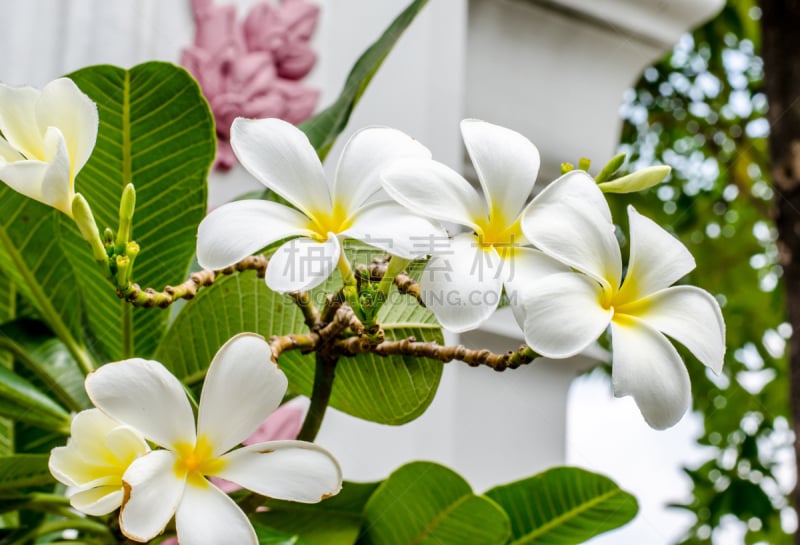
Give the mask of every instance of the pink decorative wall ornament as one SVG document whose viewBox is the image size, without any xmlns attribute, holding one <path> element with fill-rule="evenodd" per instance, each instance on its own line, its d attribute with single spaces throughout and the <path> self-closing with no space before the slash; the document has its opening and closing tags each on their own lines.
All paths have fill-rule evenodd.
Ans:
<svg viewBox="0 0 800 545">
<path fill-rule="evenodd" d="M 212 0 L 191 0 L 196 27 L 194 45 L 182 52 L 181 62 L 199 82 L 215 117 L 218 142 L 215 168 L 226 170 L 233 166 L 235 159 L 229 140 L 231 123 L 238 116 L 253 118 L 277 117 L 294 124 L 302 122 L 312 114 L 319 97 L 318 90 L 307 88 L 299 81 L 309 73 L 317 60 L 309 42 L 317 23 L 320 7 L 305 0 L 284 0 L 278 5 L 265 2 L 255 5 L 242 23 L 237 22 L 236 5 L 214 6 Z"/>
</svg>

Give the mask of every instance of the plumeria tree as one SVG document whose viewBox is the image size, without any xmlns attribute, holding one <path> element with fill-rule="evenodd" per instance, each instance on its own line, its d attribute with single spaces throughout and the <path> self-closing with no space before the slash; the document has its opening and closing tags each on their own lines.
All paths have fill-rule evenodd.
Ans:
<svg viewBox="0 0 800 545">
<path fill-rule="evenodd" d="M 725 353 L 725 327 L 717 300 L 699 287 L 673 286 L 696 265 L 687 249 L 659 225 L 629 207 L 630 251 L 626 267 L 605 192 L 631 193 L 660 182 L 669 170 L 659 166 L 619 177 L 620 156 L 594 174 L 565 165 L 564 175 L 535 193 L 539 151 L 524 135 L 482 120 L 465 120 L 460 127 L 481 188 L 480 192 L 411 137 L 387 126 L 358 130 L 345 146 L 332 181 L 326 179 L 321 165 L 368 82 L 399 36 L 426 2 L 416 0 L 357 62 L 338 101 L 298 128 L 277 119 L 236 119 L 230 132 L 231 146 L 241 164 L 265 186 L 264 199 L 233 201 L 205 215 L 206 178 L 215 154 L 213 117 L 196 81 L 181 68 L 161 62 L 128 68 L 90 66 L 38 89 L 0 85 L 0 348 L 4 349 L 0 379 L 0 505 L 7 543 L 99 543 L 264 544 L 574 544 L 624 524 L 636 514 L 636 500 L 605 477 L 576 468 L 558 468 L 478 494 L 453 470 L 427 462 L 410 462 L 379 483 L 345 483 L 336 456 L 313 443 L 329 405 L 374 423 L 401 424 L 421 416 L 435 395 L 444 363 L 458 361 L 501 371 L 532 363 L 539 357 L 574 356 L 610 331 L 615 394 L 633 396 L 650 425 L 665 429 L 679 420 L 689 405 L 689 377 L 673 340 L 718 373 Z M 441 325 L 460 332 L 479 326 L 503 303 L 511 306 L 527 343 L 503 353 L 445 345 Z M 310 407 L 296 435 L 266 438 L 260 429 L 281 403 L 296 394 L 310 397 Z"/>
</svg>

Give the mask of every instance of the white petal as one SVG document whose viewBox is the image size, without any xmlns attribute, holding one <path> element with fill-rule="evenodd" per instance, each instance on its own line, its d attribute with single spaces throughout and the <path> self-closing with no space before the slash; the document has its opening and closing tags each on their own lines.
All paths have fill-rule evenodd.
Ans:
<svg viewBox="0 0 800 545">
<path fill-rule="evenodd" d="M 613 311 L 602 307 L 599 302 L 603 289 L 589 277 L 578 273 L 566 272 L 549 275 L 537 283 L 519 289 L 518 296 L 524 309 L 524 331 L 527 344 L 541 355 L 554 358 L 566 358 L 581 352 L 599 337 L 607 328 Z"/>
<path fill-rule="evenodd" d="M 618 296 L 621 301 L 633 301 L 669 286 L 695 268 L 695 260 L 686 247 L 677 239 L 650 219 L 638 213 L 632 206 L 628 206 L 628 211 L 630 230 L 630 254 L 626 276 Z"/>
<path fill-rule="evenodd" d="M 532 191 L 539 171 L 540 159 L 538 149 L 524 136 L 512 130 L 496 125 L 473 119 L 462 120 L 460 125 L 463 139 L 481 184 L 492 215 L 492 219 L 510 225 L 516 220 Z"/>
<path fill-rule="evenodd" d="M 230 497 L 210 482 L 203 486 L 188 484 L 176 513 L 176 531 L 180 545 L 220 545 L 224 544 L 247 545 L 258 545 L 258 539 L 248 518 Z"/>
<path fill-rule="evenodd" d="M 121 462 L 107 446 L 108 435 L 121 425 L 108 417 L 97 409 L 89 409 L 76 414 L 71 423 L 71 434 L 66 447 L 59 447 L 52 450 L 49 461 L 49 468 L 54 477 L 65 484 L 83 488 L 97 486 L 115 481 L 119 484 L 119 475 L 121 475 Z M 141 449 L 134 456 L 145 452 Z"/>
<path fill-rule="evenodd" d="M 112 453 L 122 466 L 132 463 L 134 459 L 146 453 L 150 449 L 142 436 L 132 427 L 120 425 L 111 430 L 106 434 L 105 441 L 108 451 Z"/>
<path fill-rule="evenodd" d="M 155 450 L 138 459 L 128 468 L 123 477 L 127 496 L 123 501 L 119 519 L 122 532 L 126 537 L 141 542 L 146 542 L 162 532 L 175 513 L 186 487 L 185 477 L 175 473 L 176 456 L 173 452 L 165 450 Z"/>
<path fill-rule="evenodd" d="M 29 159 L 44 160 L 44 152 L 43 131 L 40 131 L 36 118 L 36 103 L 42 92 L 31 87 L 10 87 L 0 83 L 0 130 L 7 141 Z"/>
<path fill-rule="evenodd" d="M 677 286 L 664 289 L 631 305 L 619 308 L 617 312 L 631 314 L 686 346 L 703 364 L 709 367 L 716 373 L 721 373 L 725 351 L 725 325 L 719 305 L 715 298 L 702 289 L 692 286 Z"/>
<path fill-rule="evenodd" d="M 98 474 L 97 467 L 88 463 L 81 455 L 80 451 L 74 446 L 74 442 L 71 439 L 66 446 L 52 448 L 49 459 L 49 469 L 52 475 L 60 482 L 66 485 L 79 487 L 97 480 Z"/>
<path fill-rule="evenodd" d="M 502 252 L 502 268 L 505 273 L 504 280 L 504 287 L 516 319 L 521 326 L 524 322 L 520 312 L 523 307 L 521 291 L 532 289 L 544 278 L 552 274 L 570 271 L 569 267 L 539 251 L 534 249 L 521 247 L 522 248 L 514 248 L 513 252 Z"/>
<path fill-rule="evenodd" d="M 106 438 L 108 433 L 121 424 L 105 414 L 100 410 L 95 408 L 82 411 L 75 415 L 72 419 L 70 427 L 71 436 L 70 440 L 79 451 L 89 453 L 107 451 Z"/>
<path fill-rule="evenodd" d="M 492 314 L 498 305 L 502 290 L 503 271 L 498 254 L 493 248 L 483 249 L 478 245 L 476 237 L 469 233 L 455 236 L 446 248 L 438 249 L 436 254 L 427 263 L 420 280 L 421 298 L 443 327 L 456 332 L 461 332 L 476 328 Z"/>
<path fill-rule="evenodd" d="M 6 162 L 15 162 L 25 160 L 25 157 L 10 144 L 0 135 L 0 165 L 2 165 Z"/>
<path fill-rule="evenodd" d="M 576 170 L 563 175 L 545 187 L 535 198 L 536 205 L 532 202 L 529 206 L 543 207 L 552 204 L 562 204 L 571 205 L 575 204 L 585 205 L 595 209 L 606 221 L 611 222 L 612 218 L 609 206 L 603 194 L 595 180 L 586 171 Z"/>
<path fill-rule="evenodd" d="M 358 131 L 349 139 L 344 148 L 338 164 L 332 190 L 333 201 L 344 208 L 348 217 L 371 196 L 381 190 L 380 171 L 398 159 L 431 159 L 431 153 L 427 148 L 401 131 L 386 127 L 370 127 Z"/>
<path fill-rule="evenodd" d="M 178 380 L 159 362 L 135 358 L 119 362 L 106 364 L 87 376 L 85 383 L 86 390 L 94 405 L 113 418 L 138 430 L 148 439 L 164 447 L 173 447 L 177 444 L 184 443 L 195 444 L 195 428 L 193 412 L 183 388 Z"/>
<path fill-rule="evenodd" d="M 63 135 L 69 152 L 69 158 L 72 168 L 72 178 L 82 168 L 92 153 L 96 140 L 99 121 L 97 108 L 93 101 L 78 88 L 73 81 L 67 78 L 60 78 L 49 83 L 44 87 L 36 104 L 36 114 L 40 130 L 43 134 L 50 127 L 57 127 Z"/>
<path fill-rule="evenodd" d="M 252 119 L 236 118 L 231 126 L 231 145 L 239 161 L 254 177 L 308 215 L 313 216 L 315 212 L 331 210 L 331 196 L 322 166 L 316 153 L 305 135 L 293 125 L 279 119 Z"/>
<path fill-rule="evenodd" d="M 582 202 L 566 200 L 562 202 L 539 201 L 538 196 L 523 214 L 521 224 L 524 235 L 535 246 L 552 257 L 590 276 L 608 288 L 614 290 L 619 288 L 622 269 L 620 248 L 616 237 L 614 224 L 605 218 L 603 214 L 594 207 Z"/>
<path fill-rule="evenodd" d="M 282 293 L 305 291 L 311 289 L 321 284 L 330 276 L 337 265 L 340 255 L 340 246 L 336 235 L 330 234 L 326 242 L 318 242 L 309 238 L 300 238 L 289 241 L 276 250 L 269 262 L 266 273 L 266 285 L 275 292 Z"/>
<path fill-rule="evenodd" d="M 342 484 L 342 474 L 338 463 L 329 452 L 311 443 L 300 441 L 274 441 L 251 445 L 234 451 L 224 456 L 225 464 L 222 470 L 215 475 L 233 482 L 256 493 L 273 498 L 306 503 L 315 503 L 339 492 Z"/>
<path fill-rule="evenodd" d="M 30 198 L 40 202 L 44 202 L 42 194 L 42 185 L 50 165 L 45 162 L 25 160 L 6 164 L 0 167 L 0 180 L 17 192 Z"/>
<path fill-rule="evenodd" d="M 393 201 L 383 201 L 370 204 L 360 209 L 354 217 L 352 226 L 340 235 L 356 239 L 372 246 L 380 248 L 393 255 L 408 259 L 415 259 L 431 253 L 431 248 L 438 242 L 447 241 L 448 235 L 442 227 L 428 219 L 413 213 L 406 208 Z"/>
<path fill-rule="evenodd" d="M 198 413 L 198 436 L 207 438 L 212 446 L 212 454 L 216 457 L 242 442 L 256 430 L 263 420 L 279 406 L 288 385 L 287 377 L 271 360 L 271 350 L 263 337 L 250 333 L 243 333 L 232 338 L 220 348 L 209 367 L 202 391 Z"/>
<path fill-rule="evenodd" d="M 613 358 L 612 373 L 615 395 L 619 397 L 632 395 L 648 424 L 655 429 L 665 429 L 677 423 L 689 407 L 691 394 L 689 375 L 676 350 L 663 335 L 645 323 L 634 318 L 616 316 L 611 325 Z"/>
<path fill-rule="evenodd" d="M 59 129 L 50 126 L 45 137 L 46 152 L 49 163 L 42 180 L 41 191 L 41 201 L 62 211 L 69 216 L 72 216 L 71 208 L 74 195 L 70 163 L 65 140 Z"/>
<path fill-rule="evenodd" d="M 258 200 L 243 200 L 225 204 L 216 209 L 203 219 L 198 227 L 197 254 L 198 263 L 204 268 L 214 270 L 223 269 L 262 249 L 275 241 L 294 236 L 309 236 L 314 233 L 308 228 L 310 221 L 306 216 L 287 206 L 274 202 Z"/>
<path fill-rule="evenodd" d="M 438 220 L 451 222 L 477 229 L 476 221 L 485 221 L 488 212 L 486 204 L 479 194 L 462 176 L 443 164 L 430 160 L 409 160 L 396 161 L 382 172 L 383 186 L 387 193 L 395 200 L 412 211 Z"/>
<path fill-rule="evenodd" d="M 70 504 L 79 511 L 86 514 L 96 516 L 100 516 L 108 514 L 120 507 L 123 497 L 123 487 L 119 486 L 106 486 L 96 487 L 89 490 L 78 492 L 70 496 Z"/>
</svg>

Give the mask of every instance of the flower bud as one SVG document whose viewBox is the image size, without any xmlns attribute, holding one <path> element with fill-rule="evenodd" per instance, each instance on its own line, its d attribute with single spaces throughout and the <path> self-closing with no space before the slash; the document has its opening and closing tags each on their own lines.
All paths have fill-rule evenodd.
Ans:
<svg viewBox="0 0 800 545">
<path fill-rule="evenodd" d="M 671 172 L 671 167 L 664 165 L 660 165 L 646 168 L 622 177 L 606 182 L 599 184 L 599 188 L 605 193 L 630 193 L 640 191 L 653 186 L 661 182 Z"/>
</svg>

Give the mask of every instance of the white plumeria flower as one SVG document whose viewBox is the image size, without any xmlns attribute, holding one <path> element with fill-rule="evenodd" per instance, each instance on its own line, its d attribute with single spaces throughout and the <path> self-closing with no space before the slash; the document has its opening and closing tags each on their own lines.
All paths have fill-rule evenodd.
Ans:
<svg viewBox="0 0 800 545">
<path fill-rule="evenodd" d="M 123 497 L 123 474 L 134 460 L 150 450 L 142 436 L 134 429 L 113 420 L 97 409 L 89 409 L 75 415 L 71 424 L 71 434 L 66 446 L 53 448 L 49 461 L 50 471 L 57 480 L 69 487 L 70 503 L 76 509 L 86 514 L 98 516 L 105 515 L 120 507 Z"/>
<path fill-rule="evenodd" d="M 461 122 L 462 136 L 483 190 L 483 197 L 462 176 L 443 164 L 433 161 L 405 160 L 388 167 L 382 174 L 385 191 L 401 204 L 439 220 L 467 226 L 472 232 L 455 235 L 451 240 L 437 240 L 429 250 L 433 255 L 426 265 L 420 281 L 422 299 L 444 327 L 459 332 L 475 328 L 488 318 L 497 307 L 504 286 L 516 314 L 517 290 L 549 274 L 569 270 L 564 265 L 529 247 L 520 227 L 520 218 L 536 180 L 540 163 L 538 150 L 527 138 L 512 130 L 481 121 L 468 119 Z M 531 206 L 547 194 L 553 200 L 573 195 L 577 198 L 596 186 L 595 181 L 563 177 L 550 185 L 527 206 Z"/>
<path fill-rule="evenodd" d="M 126 493 L 120 514 L 120 528 L 129 539 L 145 542 L 160 534 L 174 514 L 178 539 L 182 545 L 258 544 L 256 535 L 247 517 L 230 497 L 206 478 L 212 476 L 230 481 L 259 494 L 279 499 L 310 503 L 317 502 L 340 491 L 342 478 L 339 465 L 327 451 L 311 443 L 300 441 L 275 441 L 258 443 L 230 450 L 248 437 L 279 404 L 287 387 L 286 375 L 271 361 L 269 345 L 256 334 L 240 334 L 228 341 L 217 353 L 208 370 L 200 400 L 196 425 L 191 406 L 180 382 L 159 362 L 135 358 L 105 365 L 86 378 L 87 393 L 95 405 L 106 414 L 139 430 L 150 441 L 165 448 L 152 451 L 134 461 L 123 476 Z"/>
<path fill-rule="evenodd" d="M 61 78 L 48 83 L 41 91 L 30 87 L 11 87 L 0 84 L 0 130 L 4 136 L 0 138 L 0 180 L 19 193 L 58 209 L 70 216 L 74 192 L 74 178 L 90 157 L 96 141 L 99 120 L 96 106 L 88 96 L 81 92 L 71 79 Z"/>
<path fill-rule="evenodd" d="M 671 286 L 696 267 L 694 259 L 686 247 L 656 223 L 629 207 L 630 251 L 627 272 L 623 281 L 621 253 L 608 207 L 588 206 L 583 201 L 562 201 L 531 209 L 522 220 L 522 228 L 527 238 L 548 254 L 576 270 L 547 276 L 523 295 L 525 341 L 539 354 L 556 358 L 568 357 L 583 350 L 610 327 L 613 353 L 612 376 L 616 396 L 632 395 L 647 422 L 654 428 L 663 429 L 674 425 L 688 409 L 691 395 L 689 375 L 677 351 L 666 336 L 676 340 L 716 373 L 721 372 L 725 350 L 725 326 L 719 304 L 708 292 L 693 286 Z"/>
<path fill-rule="evenodd" d="M 289 238 L 271 257 L 266 274 L 266 283 L 272 290 L 283 293 L 308 290 L 322 283 L 333 271 L 339 261 L 341 253 L 340 239 L 353 238 L 400 257 L 410 259 L 423 255 L 426 251 L 415 247 L 415 240 L 425 240 L 444 232 L 429 220 L 410 212 L 389 199 L 371 200 L 381 189 L 379 171 L 395 160 L 405 158 L 430 159 L 430 151 L 400 131 L 383 127 L 372 127 L 357 132 L 347 143 L 340 159 L 332 186 L 327 183 L 323 169 L 316 153 L 304 133 L 289 123 L 278 119 L 252 120 L 237 118 L 231 127 L 231 144 L 241 164 L 265 186 L 291 203 L 296 209 L 278 203 L 260 200 L 247 200 L 228 203 L 215 210 L 201 222 L 198 232 L 197 254 L 200 265 L 208 269 L 220 269 L 231 265 L 274 242 Z"/>
</svg>

